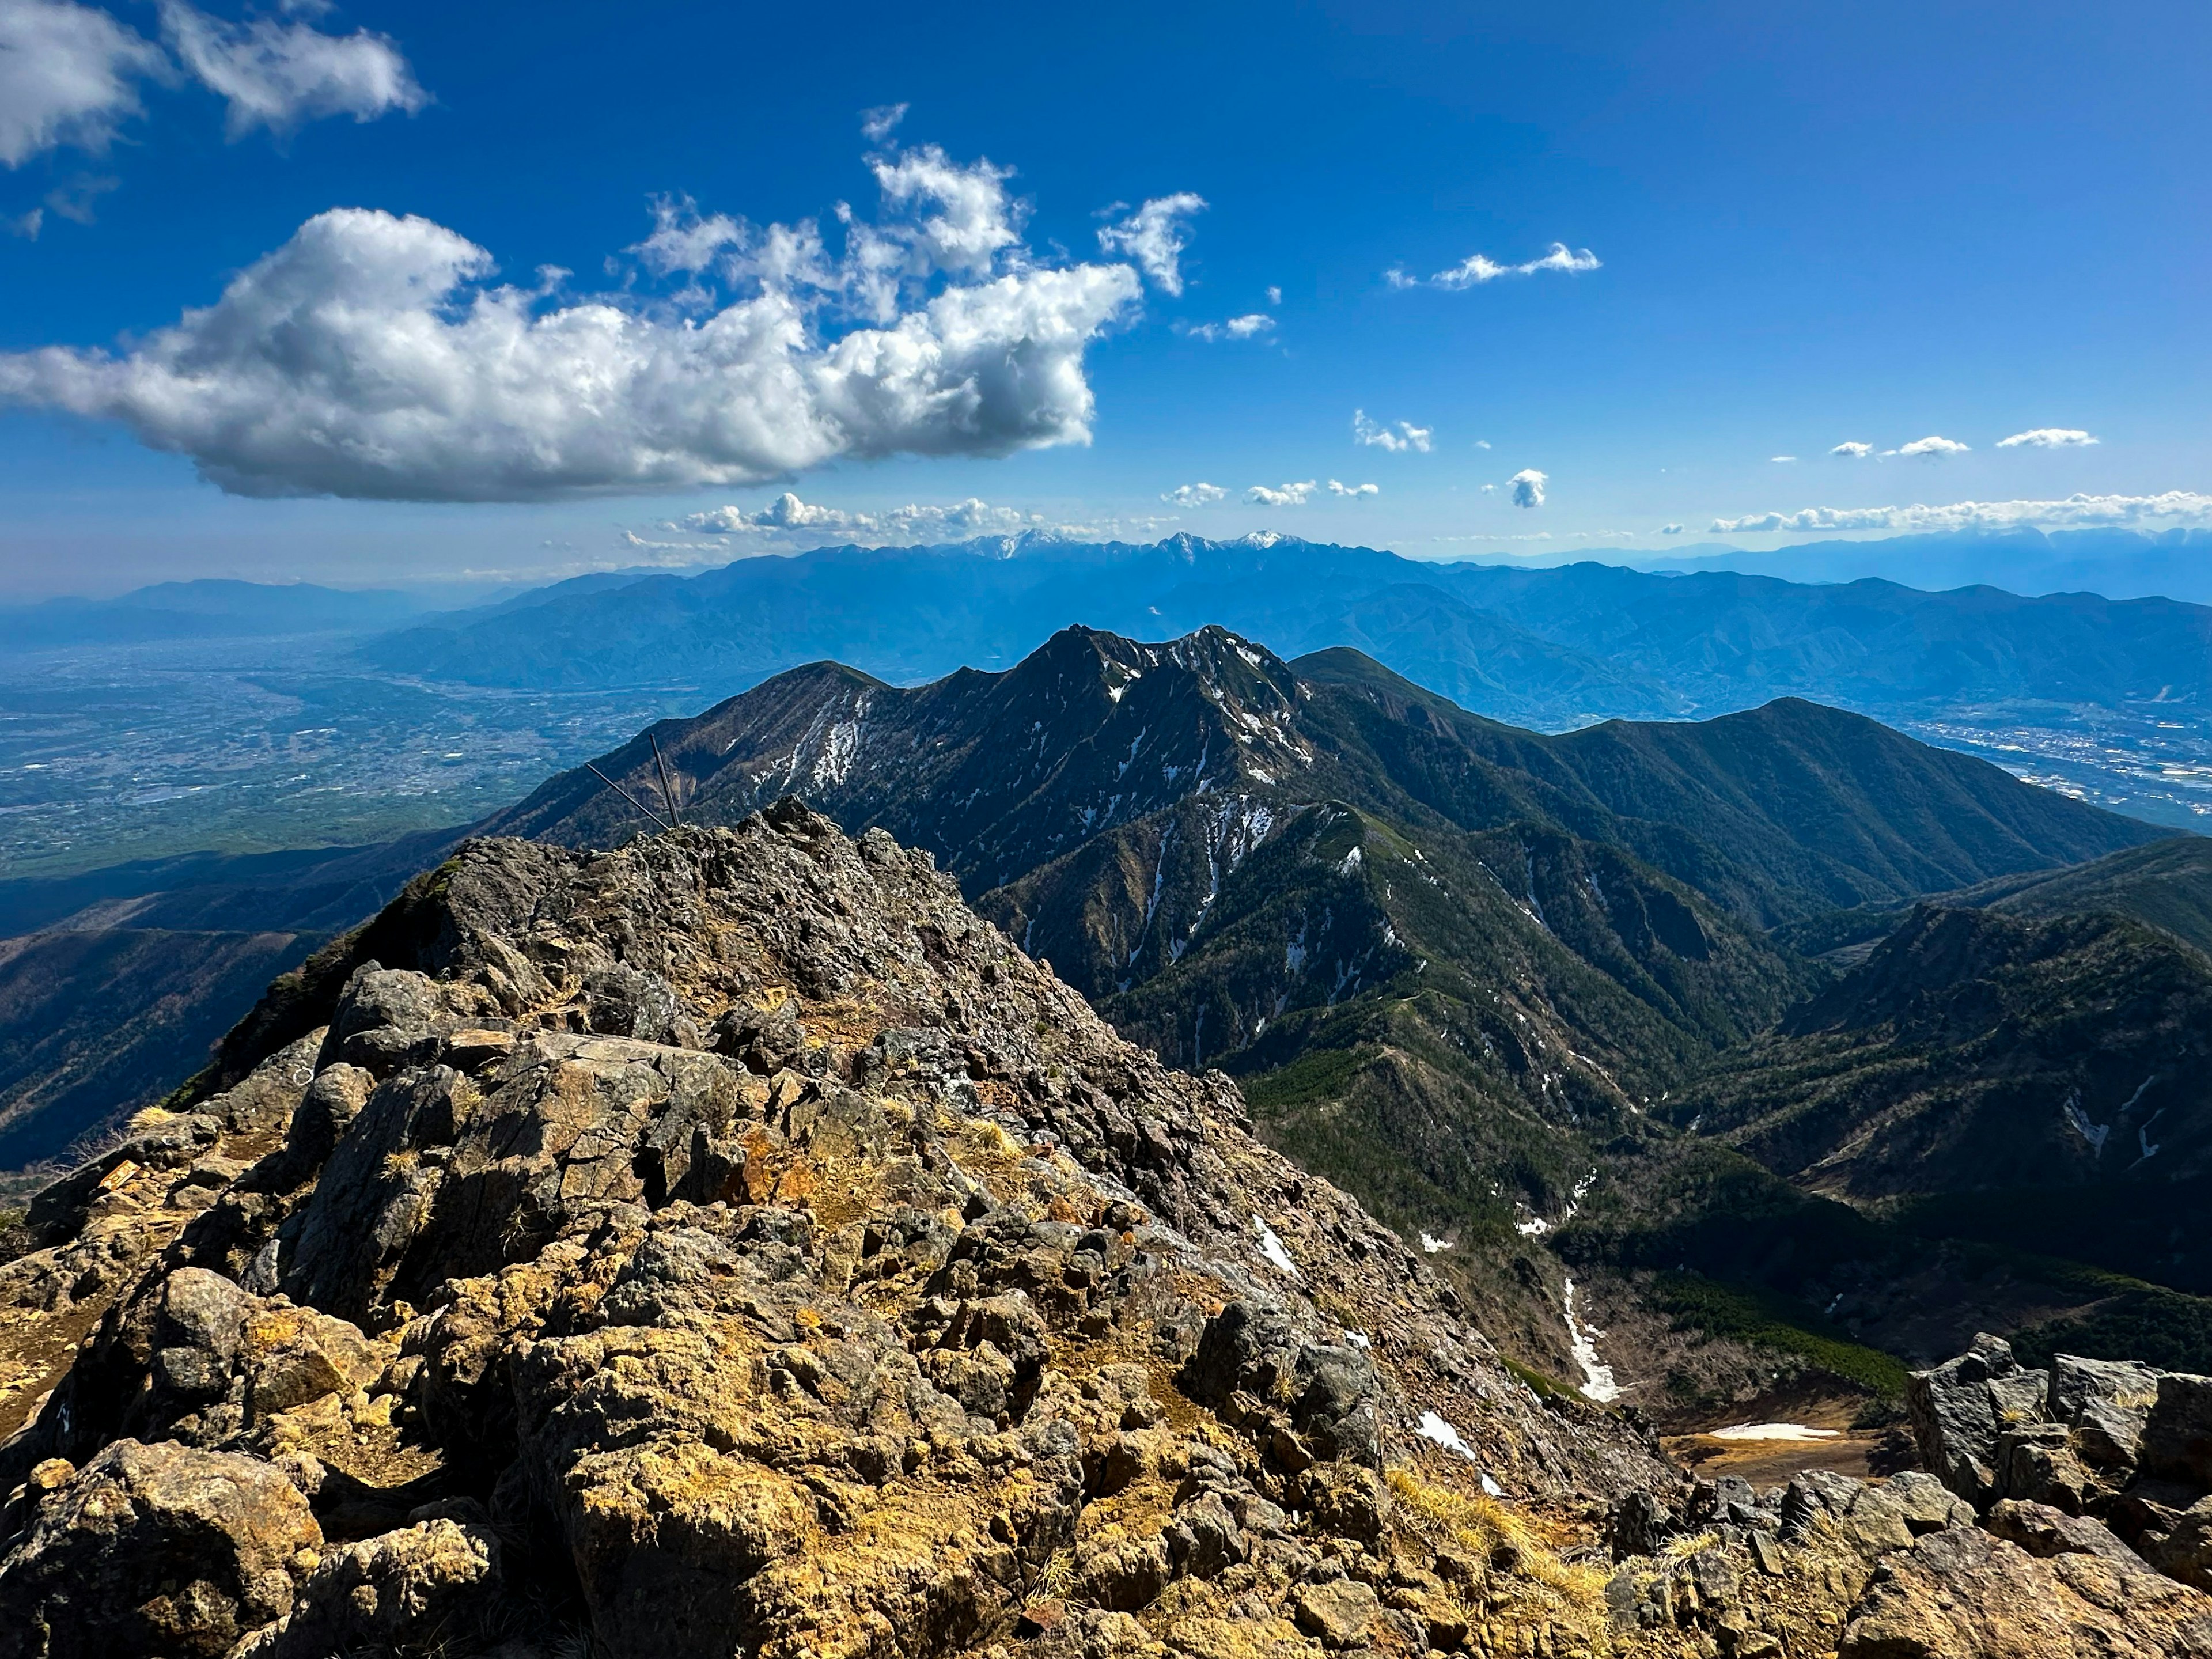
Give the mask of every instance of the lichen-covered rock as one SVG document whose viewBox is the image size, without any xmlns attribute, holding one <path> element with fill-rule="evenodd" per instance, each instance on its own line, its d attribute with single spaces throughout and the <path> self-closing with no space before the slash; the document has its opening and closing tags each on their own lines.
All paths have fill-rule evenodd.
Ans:
<svg viewBox="0 0 2212 1659">
<path fill-rule="evenodd" d="M 240 1659 L 328 1659 L 333 1655 L 372 1652 L 410 1659 L 449 1652 L 488 1632 L 479 1614 L 489 1602 L 500 1571 L 500 1547 L 489 1528 L 440 1516 L 324 1553 L 298 1592 L 294 1607 L 280 1622 L 266 1628 L 245 1648 Z"/>
<path fill-rule="evenodd" d="M 2041 1559 L 1978 1528 L 1936 1531 L 1883 1560 L 1838 1648 L 1839 1659 L 2197 1659 L 2212 1651 L 2212 1599 L 2133 1562 L 2098 1553 L 2067 1552 Z"/>
<path fill-rule="evenodd" d="M 171 1656 L 217 1656 L 291 1609 L 304 1558 L 324 1541 L 306 1500 L 276 1469 L 253 1458 L 123 1440 L 114 1443 L 41 1502 L 27 1534 L 0 1564 L 0 1659 L 170 1659 Z"/>
</svg>

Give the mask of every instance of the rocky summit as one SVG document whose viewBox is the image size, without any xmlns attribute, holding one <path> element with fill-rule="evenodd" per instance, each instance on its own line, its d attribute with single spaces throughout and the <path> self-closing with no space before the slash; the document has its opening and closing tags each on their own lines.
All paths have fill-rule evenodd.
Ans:
<svg viewBox="0 0 2212 1659">
<path fill-rule="evenodd" d="M 2057 1437 L 2015 1432 L 2004 1364 L 1926 1384 L 1922 1433 L 1938 1470 L 1871 1484 L 1811 1474 L 1777 1490 L 1682 1478 L 1633 1419 L 1522 1381 L 1416 1254 L 1346 1196 L 1255 1141 L 1232 1081 L 1177 1072 L 1117 1036 L 1065 982 L 967 909 L 952 879 L 878 830 L 854 840 L 788 800 L 726 827 L 681 829 L 607 854 L 499 839 L 471 842 L 362 928 L 277 982 L 192 1091 L 134 1120 L 129 1139 L 40 1194 L 0 1284 L 0 1657 L 185 1655 L 1025 1656 L 1632 1655 L 1950 1659 L 1975 1655 L 2212 1656 L 2212 1598 L 2195 1585 L 2194 1507 L 2144 1508 L 2155 1565 L 2063 1496 L 2069 1458 L 2138 1423 L 2140 1378 L 2100 1370 L 2043 1381 Z M 2205 1442 L 2194 1418 L 2168 1436 L 2191 1479 Z"/>
</svg>

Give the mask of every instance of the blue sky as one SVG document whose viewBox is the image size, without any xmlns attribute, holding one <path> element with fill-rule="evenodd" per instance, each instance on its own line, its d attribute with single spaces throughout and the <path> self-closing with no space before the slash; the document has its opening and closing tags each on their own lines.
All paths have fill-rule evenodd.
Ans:
<svg viewBox="0 0 2212 1659">
<path fill-rule="evenodd" d="M 376 582 L 723 558 L 839 536 L 939 540 L 1020 523 L 1226 535 L 1263 527 L 1439 556 L 1792 540 L 1962 524 L 2211 524 L 2212 115 L 2201 94 L 2212 11 L 2199 3 L 1157 7 L 1097 9 L 358 4 L 333 9 L 0 0 L 0 590 L 101 592 L 174 574 Z M 818 223 L 821 254 L 780 263 L 766 226 Z M 770 292 L 783 343 L 760 343 Z"/>
</svg>

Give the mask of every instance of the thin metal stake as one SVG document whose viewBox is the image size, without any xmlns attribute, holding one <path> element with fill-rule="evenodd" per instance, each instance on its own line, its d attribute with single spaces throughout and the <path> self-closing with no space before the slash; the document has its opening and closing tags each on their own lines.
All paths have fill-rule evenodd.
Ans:
<svg viewBox="0 0 2212 1659">
<path fill-rule="evenodd" d="M 664 830 L 672 829 L 670 824 L 604 773 L 592 763 L 586 761 L 584 764 L 602 783 L 619 795 L 627 802 Z"/>
<path fill-rule="evenodd" d="M 648 737 L 659 771 L 665 801 L 670 819 L 680 824 L 680 815 L 675 804 L 668 771 L 657 739 L 657 734 L 649 730 Z"/>
</svg>

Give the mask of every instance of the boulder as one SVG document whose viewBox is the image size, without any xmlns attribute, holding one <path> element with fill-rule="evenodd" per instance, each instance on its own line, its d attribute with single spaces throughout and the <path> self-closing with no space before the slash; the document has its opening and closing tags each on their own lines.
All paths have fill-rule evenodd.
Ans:
<svg viewBox="0 0 2212 1659">
<path fill-rule="evenodd" d="M 2212 1486 L 2212 1376 L 2166 1372 L 2157 1376 L 2155 1399 L 2148 1413 L 2140 1437 L 2138 1468 L 2146 1476 L 2193 1481 L 2200 1490 Z"/>
<path fill-rule="evenodd" d="M 2063 1424 L 2041 1423 L 2009 1429 L 1999 1435 L 1993 1459 L 1995 1476 L 1991 1490 L 2001 1498 L 2015 1498 L 2048 1505 L 2073 1515 L 2081 1514 L 2094 1482 L 2073 1449 L 2072 1431 Z"/>
<path fill-rule="evenodd" d="M 2142 1564 L 2093 1553 L 2063 1552 L 2044 1559 L 1981 1528 L 1962 1528 L 1935 1532 L 1881 1562 L 1843 1632 L 1837 1659 L 2197 1659 L 2212 1648 L 2212 1597 L 2160 1576 Z"/>
<path fill-rule="evenodd" d="M 2041 1419 L 2049 1389 L 2048 1373 L 2021 1368 L 2004 1340 L 1985 1334 L 1976 1336 L 1972 1349 L 1942 1365 L 1911 1374 L 1906 1391 L 1906 1409 L 1927 1468 L 1954 1492 L 1981 1509 L 1995 1496 L 1997 1442 L 2006 1428 Z"/>
<path fill-rule="evenodd" d="M 1948 1527 L 1975 1524 L 1977 1516 L 1973 1507 L 1924 1471 L 1912 1470 L 1894 1474 L 1884 1484 L 1883 1492 L 1899 1508 L 1910 1529 L 1917 1535 Z"/>
<path fill-rule="evenodd" d="M 301 1589 L 292 1611 L 281 1623 L 262 1632 L 240 1655 L 240 1659 L 329 1659 L 329 1656 L 369 1652 L 409 1659 L 446 1652 L 455 1637 L 481 1621 L 471 1617 L 473 1607 L 499 1577 L 499 1547 L 494 1534 L 486 1527 L 439 1517 L 325 1553 Z"/>
<path fill-rule="evenodd" d="M 1297 1626 L 1329 1649 L 1340 1650 L 1363 1645 L 1381 1607 L 1374 1589 L 1356 1580 L 1341 1578 L 1324 1583 L 1303 1586 L 1293 1592 L 1291 1605 Z"/>
<path fill-rule="evenodd" d="M 2008 1498 L 1993 1504 L 1985 1523 L 1990 1533 L 2016 1544 L 2030 1554 L 2044 1559 L 2067 1553 L 2094 1555 L 2132 1568 L 2140 1564 L 2140 1559 L 2099 1520 L 2067 1512 L 2043 1504 Z"/>
<path fill-rule="evenodd" d="M 0 1659 L 213 1659 L 292 1608 L 301 1561 L 324 1541 L 306 1499 L 276 1469 L 253 1458 L 125 1440 L 114 1443 L 42 1503 L 25 1538 L 0 1565 Z"/>
<path fill-rule="evenodd" d="M 2156 1517 L 2163 1524 L 2144 1529 L 2136 1539 L 2137 1549 L 2150 1564 L 2166 1575 L 2201 1589 L 2212 1591 L 2212 1497 L 2200 1500 L 2178 1515 L 2166 1514 Z"/>
<path fill-rule="evenodd" d="M 2054 1358 L 2045 1410 L 2051 1420 L 2071 1426 L 2073 1448 L 2082 1462 L 2111 1486 L 2124 1485 L 2139 1461 L 2142 1432 L 2158 1393 L 2160 1372 L 2147 1364 L 2060 1355 Z"/>
</svg>

